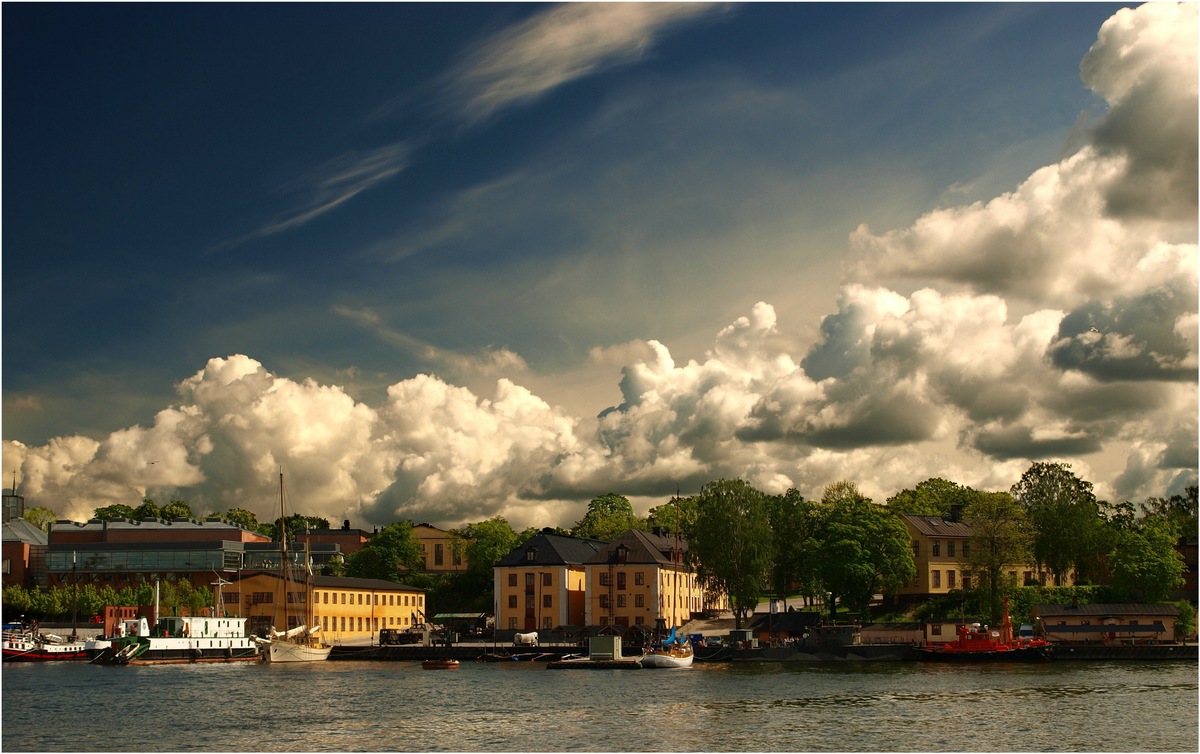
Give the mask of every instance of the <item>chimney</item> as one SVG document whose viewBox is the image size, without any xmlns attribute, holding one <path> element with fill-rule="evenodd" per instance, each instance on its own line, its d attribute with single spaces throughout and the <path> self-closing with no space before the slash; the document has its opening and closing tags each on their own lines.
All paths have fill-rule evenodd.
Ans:
<svg viewBox="0 0 1200 754">
<path fill-rule="evenodd" d="M 960 522 L 962 513 L 963 506 L 960 504 L 953 504 L 950 508 L 950 521 L 956 523 Z"/>
<path fill-rule="evenodd" d="M 350 529 L 350 520 L 346 519 L 343 523 L 342 530 L 345 531 L 349 531 Z"/>
</svg>

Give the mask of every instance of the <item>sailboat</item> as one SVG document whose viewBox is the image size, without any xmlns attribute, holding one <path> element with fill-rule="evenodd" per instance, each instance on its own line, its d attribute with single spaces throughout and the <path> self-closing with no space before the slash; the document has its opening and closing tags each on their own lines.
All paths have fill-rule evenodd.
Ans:
<svg viewBox="0 0 1200 754">
<path fill-rule="evenodd" d="M 692 666 L 694 656 L 694 651 L 688 639 L 681 634 L 677 636 L 676 628 L 672 627 L 670 636 L 662 642 L 661 647 L 653 647 L 647 650 L 642 659 L 642 668 L 683 668 Z"/>
<path fill-rule="evenodd" d="M 332 645 L 324 643 L 318 635 L 320 628 L 316 623 L 313 612 L 315 601 L 313 596 L 311 564 L 306 542 L 303 593 L 304 616 L 299 625 L 281 632 L 272 627 L 269 639 L 265 640 L 267 660 L 273 663 L 325 661 L 332 650 Z M 296 584 L 287 549 L 287 524 L 283 476 L 280 470 L 281 553 L 280 566 L 280 578 L 284 588 L 283 610 L 285 627 L 289 622 L 288 609 L 288 595 L 296 593 Z"/>
</svg>

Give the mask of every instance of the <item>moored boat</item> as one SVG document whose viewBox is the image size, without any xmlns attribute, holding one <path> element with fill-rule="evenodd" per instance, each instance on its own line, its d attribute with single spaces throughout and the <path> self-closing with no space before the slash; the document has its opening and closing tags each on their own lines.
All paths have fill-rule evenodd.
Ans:
<svg viewBox="0 0 1200 754">
<path fill-rule="evenodd" d="M 332 650 L 332 645 L 325 643 L 319 635 L 320 627 L 317 623 L 313 610 L 315 603 L 311 581 L 311 562 L 306 548 L 304 554 L 304 563 L 301 568 L 305 575 L 303 583 L 298 585 L 293 577 L 293 566 L 289 559 L 287 542 L 288 538 L 287 526 L 281 526 L 281 547 L 280 570 L 281 582 L 284 593 L 282 600 L 285 625 L 291 623 L 293 617 L 289 615 L 288 605 L 295 599 L 304 605 L 303 623 L 280 632 L 272 627 L 269 638 L 256 640 L 264 647 L 265 658 L 272 663 L 317 662 L 327 660 Z M 280 470 L 279 481 L 281 522 L 287 522 L 283 474 Z M 294 591 L 297 586 L 302 588 L 302 592 Z"/>
<path fill-rule="evenodd" d="M 92 661 L 98 664 L 123 665 L 229 662 L 256 662 L 262 659 L 258 646 L 252 637 L 245 635 L 246 619 L 220 616 L 173 616 L 160 619 L 152 632 L 145 617 L 123 623 L 121 636 L 112 640 L 112 646 L 98 654 Z"/>
<path fill-rule="evenodd" d="M 14 630 L 3 631 L 2 645 L 3 661 L 68 661 L 89 659 L 89 641 L 69 640 L 57 636 L 38 633 L 25 627 Z"/>
<path fill-rule="evenodd" d="M 959 625 L 956 640 L 937 647 L 928 645 L 918 650 L 920 660 L 935 662 L 1039 662 L 1053 659 L 1052 648 L 1049 642 L 1042 638 L 1034 637 L 1014 637 L 1006 597 L 1001 625 L 995 629 L 978 623 Z"/>
<path fill-rule="evenodd" d="M 461 663 L 456 659 L 448 658 L 446 659 L 433 659 L 422 661 L 422 668 L 427 670 L 442 669 L 458 669 Z"/>
<path fill-rule="evenodd" d="M 642 668 L 686 668 L 692 665 L 694 657 L 694 650 L 686 637 L 676 635 L 676 631 L 673 627 L 670 635 L 661 645 L 648 648 L 642 658 L 641 663 Z"/>
</svg>

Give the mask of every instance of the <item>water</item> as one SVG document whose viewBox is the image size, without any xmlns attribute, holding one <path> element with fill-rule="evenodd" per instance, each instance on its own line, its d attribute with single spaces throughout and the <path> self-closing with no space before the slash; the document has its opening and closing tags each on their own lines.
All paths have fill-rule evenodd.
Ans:
<svg viewBox="0 0 1200 754">
<path fill-rule="evenodd" d="M 3 665 L 2 750 L 15 751 L 755 751 L 1198 751 L 1198 668 L 1192 663 L 1055 663 L 1051 665 L 954 666 L 915 663 L 859 664 L 698 664 L 689 670 L 550 671 L 542 663 L 464 663 L 458 671 L 423 671 L 417 662 L 334 662 L 306 665 L 225 665 L 104 667 L 75 663 Z"/>
</svg>

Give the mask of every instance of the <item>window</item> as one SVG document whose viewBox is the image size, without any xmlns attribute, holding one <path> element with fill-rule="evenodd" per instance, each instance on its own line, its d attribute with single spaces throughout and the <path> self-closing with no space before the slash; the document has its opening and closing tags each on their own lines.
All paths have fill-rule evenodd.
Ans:
<svg viewBox="0 0 1200 754">
<path fill-rule="evenodd" d="M 969 576 L 964 575 L 962 579 L 962 590 L 969 590 L 971 587 L 971 581 Z"/>
<path fill-rule="evenodd" d="M 526 572 L 524 581 L 526 587 L 533 587 L 535 584 L 535 574 L 531 572 Z"/>
<path fill-rule="evenodd" d="M 627 585 L 627 574 L 623 571 L 617 573 L 617 589 L 622 590 L 626 589 Z"/>
<path fill-rule="evenodd" d="M 358 621 L 358 631 L 361 632 L 364 630 L 363 627 L 363 618 L 359 616 Z"/>
<path fill-rule="evenodd" d="M 344 632 L 347 630 L 346 627 L 346 617 L 342 616 L 340 621 L 341 625 L 340 631 Z"/>
<path fill-rule="evenodd" d="M 915 561 L 919 557 L 919 553 L 920 547 L 919 542 L 913 540 L 912 545 L 912 555 Z"/>
<path fill-rule="evenodd" d="M 542 628 L 546 630 L 552 629 L 552 617 L 543 617 L 543 623 Z"/>
<path fill-rule="evenodd" d="M 517 586 L 517 573 L 508 573 L 508 586 L 513 587 Z"/>
<path fill-rule="evenodd" d="M 323 604 L 328 604 L 329 602 L 329 593 L 324 591 L 323 596 Z"/>
<path fill-rule="evenodd" d="M 552 573 L 542 573 L 542 585 L 547 587 L 552 586 Z"/>
<path fill-rule="evenodd" d="M 970 552 L 970 542 L 963 542 L 962 549 L 962 556 L 965 558 L 969 556 Z"/>
<path fill-rule="evenodd" d="M 645 584 L 645 576 L 644 572 L 639 571 L 634 573 L 634 584 L 640 586 Z"/>
<path fill-rule="evenodd" d="M 625 608 L 627 605 L 626 595 L 620 593 L 617 597 L 617 608 Z"/>
<path fill-rule="evenodd" d="M 635 607 L 639 608 L 643 608 L 645 605 L 645 596 L 642 594 L 636 594 L 635 597 Z"/>
<path fill-rule="evenodd" d="M 543 608 L 552 608 L 552 594 L 544 594 L 543 597 Z"/>
<path fill-rule="evenodd" d="M 933 624 L 931 627 L 931 634 L 935 636 L 942 636 L 942 624 Z"/>
<path fill-rule="evenodd" d="M 444 563 L 444 545 L 439 543 L 435 545 L 434 562 L 436 566 L 442 566 Z"/>
<path fill-rule="evenodd" d="M 956 572 L 952 570 L 947 570 L 947 587 L 950 589 L 954 589 L 956 584 Z"/>
<path fill-rule="evenodd" d="M 931 572 L 932 582 L 932 588 L 941 588 L 941 574 L 940 570 L 934 570 Z"/>
<path fill-rule="evenodd" d="M 599 575 L 599 582 L 600 586 L 610 586 L 610 575 L 607 571 L 602 571 Z"/>
<path fill-rule="evenodd" d="M 956 552 L 956 543 L 953 541 L 947 541 L 947 553 L 948 557 L 955 557 Z"/>
<path fill-rule="evenodd" d="M 518 628 L 517 621 L 517 617 L 510 617 L 508 620 L 508 628 L 514 630 Z"/>
<path fill-rule="evenodd" d="M 932 546 L 931 555 L 934 557 L 940 557 L 940 553 L 941 545 L 940 541 L 936 540 L 932 541 Z"/>
<path fill-rule="evenodd" d="M 642 625 L 644 624 L 644 620 L 643 616 L 636 616 L 635 619 L 635 625 Z"/>
<path fill-rule="evenodd" d="M 526 558 L 525 558 L 527 562 L 535 562 L 537 558 L 537 548 L 531 548 L 526 551 Z"/>
<path fill-rule="evenodd" d="M 252 604 L 256 604 L 273 603 L 273 592 L 252 592 L 251 599 Z"/>
<path fill-rule="evenodd" d="M 609 595 L 605 594 L 601 594 L 599 599 L 600 607 L 603 609 L 608 609 L 610 605 Z"/>
<path fill-rule="evenodd" d="M 347 594 L 345 593 L 341 593 L 341 604 L 345 605 L 346 603 L 347 605 Z"/>
<path fill-rule="evenodd" d="M 526 596 L 526 606 L 525 604 L 527 610 L 533 610 L 535 607 L 535 600 L 534 595 L 530 594 Z"/>
<path fill-rule="evenodd" d="M 508 599 L 508 604 L 509 608 L 514 609 L 518 608 L 518 599 L 516 595 L 510 595 Z"/>
</svg>

